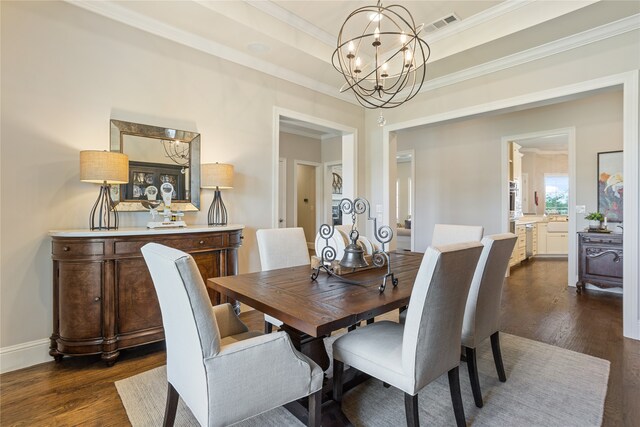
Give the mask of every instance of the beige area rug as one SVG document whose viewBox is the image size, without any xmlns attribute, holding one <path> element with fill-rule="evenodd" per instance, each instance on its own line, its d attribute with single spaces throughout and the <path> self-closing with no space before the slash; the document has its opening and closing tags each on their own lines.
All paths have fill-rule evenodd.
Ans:
<svg viewBox="0 0 640 427">
<path fill-rule="evenodd" d="M 578 426 L 582 427 L 601 425 L 609 371 L 609 361 L 508 334 L 501 334 L 501 344 L 507 379 L 506 384 L 498 381 L 488 339 L 478 349 L 478 360 L 484 407 L 479 409 L 474 406 L 466 364 L 461 362 L 460 379 L 467 426 Z M 382 426 L 405 425 L 403 393 L 393 388 L 384 388 L 379 380 L 371 379 L 344 394 L 343 411 L 355 426 Z M 166 395 L 166 372 L 164 367 L 160 367 L 115 383 L 133 427 L 162 425 Z M 455 423 L 446 373 L 419 393 L 420 418 L 422 425 L 451 426 Z M 304 425 L 283 408 L 277 408 L 236 425 L 246 427 L 275 427 Z M 195 426 L 199 425 L 187 407 L 180 400 L 175 426 Z"/>
</svg>

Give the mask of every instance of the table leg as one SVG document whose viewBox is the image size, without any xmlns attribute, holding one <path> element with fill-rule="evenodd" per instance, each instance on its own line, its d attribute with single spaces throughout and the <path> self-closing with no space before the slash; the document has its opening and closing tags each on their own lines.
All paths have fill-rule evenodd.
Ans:
<svg viewBox="0 0 640 427">
<path fill-rule="evenodd" d="M 324 343 L 324 337 L 313 337 L 287 325 L 283 324 L 280 328 L 289 335 L 295 348 L 316 362 L 325 372 L 329 367 L 330 361 Z M 332 399 L 332 380 L 327 378 L 325 374 L 325 379 L 323 387 L 322 420 L 322 425 L 335 426 L 352 426 L 352 424 L 342 411 L 340 405 Z M 369 376 L 351 368 L 344 371 L 343 379 L 343 390 L 348 390 L 368 379 Z M 307 413 L 306 399 L 302 399 L 285 405 L 286 409 L 302 422 L 306 424 L 307 418 Z"/>
</svg>

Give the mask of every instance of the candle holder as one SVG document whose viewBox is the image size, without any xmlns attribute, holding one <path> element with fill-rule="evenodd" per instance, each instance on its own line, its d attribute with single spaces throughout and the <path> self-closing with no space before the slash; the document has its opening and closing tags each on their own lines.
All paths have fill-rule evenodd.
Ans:
<svg viewBox="0 0 640 427">
<path fill-rule="evenodd" d="M 373 222 L 375 240 L 380 243 L 379 248 L 375 248 L 371 255 L 371 261 L 375 267 L 382 267 L 387 266 L 386 274 L 382 277 L 382 282 L 378 289 L 380 293 L 384 292 L 388 278 L 394 287 L 398 286 L 398 281 L 391 269 L 390 258 L 385 246 L 393 239 L 393 231 L 388 225 L 377 226 L 377 218 L 371 215 L 371 209 L 368 200 L 364 198 L 357 198 L 353 200 L 346 198 L 342 198 L 339 207 L 344 215 L 352 215 L 352 226 L 349 236 L 351 242 L 345 249 L 343 258 L 338 265 L 342 267 L 340 275 L 336 270 L 336 263 L 337 249 L 330 245 L 336 228 L 327 224 L 322 224 L 318 231 L 319 237 L 324 240 L 324 246 L 320 252 L 320 263 L 314 268 L 310 280 L 315 281 L 322 270 L 330 276 L 337 278 L 341 281 L 349 284 L 360 285 L 365 282 L 348 279 L 343 276 L 342 270 L 349 269 L 353 272 L 359 268 L 368 267 L 363 250 L 358 244 L 359 234 L 357 230 L 357 215 L 366 214 L 366 219 Z"/>
</svg>

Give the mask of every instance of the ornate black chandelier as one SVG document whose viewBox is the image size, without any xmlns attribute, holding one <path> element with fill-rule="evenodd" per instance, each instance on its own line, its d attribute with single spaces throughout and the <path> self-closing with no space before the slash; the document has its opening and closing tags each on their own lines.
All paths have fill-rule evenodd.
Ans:
<svg viewBox="0 0 640 427">
<path fill-rule="evenodd" d="M 346 82 L 339 91 L 344 92 L 350 89 L 354 92 L 358 101 L 363 107 L 372 109 L 381 108 L 394 108 L 413 98 L 419 91 L 426 77 L 426 62 L 430 55 L 430 49 L 427 43 L 419 37 L 423 24 L 416 26 L 413 17 L 406 8 L 400 5 L 391 5 L 385 8 L 379 0 L 376 6 L 367 6 L 356 9 L 348 17 L 342 26 L 338 38 L 337 47 L 332 56 L 332 64 L 344 77 Z"/>
</svg>

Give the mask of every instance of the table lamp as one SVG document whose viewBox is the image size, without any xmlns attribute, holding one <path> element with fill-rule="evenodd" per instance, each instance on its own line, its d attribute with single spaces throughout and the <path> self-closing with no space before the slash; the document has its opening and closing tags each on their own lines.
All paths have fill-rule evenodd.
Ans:
<svg viewBox="0 0 640 427">
<path fill-rule="evenodd" d="M 87 150 L 80 152 L 80 181 L 101 184 L 100 193 L 90 213 L 90 230 L 114 230 L 118 228 L 118 216 L 117 211 L 110 194 L 111 184 L 126 184 L 128 181 L 129 167 L 128 156 L 124 154 L 117 152 Z"/>
<path fill-rule="evenodd" d="M 233 165 L 227 164 L 215 163 L 209 164 L 202 164 L 201 177 L 201 188 L 215 188 L 214 198 L 210 207 L 208 215 L 208 225 L 227 225 L 227 211 L 221 198 L 220 189 L 229 189 L 233 188 L 233 181 L 234 169 Z"/>
</svg>

